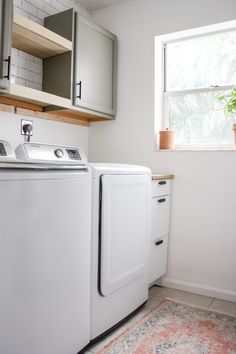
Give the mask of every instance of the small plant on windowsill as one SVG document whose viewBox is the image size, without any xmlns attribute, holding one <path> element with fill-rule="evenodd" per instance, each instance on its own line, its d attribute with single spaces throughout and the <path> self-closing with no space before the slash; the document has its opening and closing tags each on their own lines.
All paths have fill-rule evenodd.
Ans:
<svg viewBox="0 0 236 354">
<path fill-rule="evenodd" d="M 236 148 L 236 87 L 233 87 L 231 91 L 228 94 L 219 96 L 217 99 L 224 104 L 223 108 L 224 110 L 225 116 L 233 120 L 233 124 L 232 128 L 234 135 L 234 144 Z"/>
</svg>

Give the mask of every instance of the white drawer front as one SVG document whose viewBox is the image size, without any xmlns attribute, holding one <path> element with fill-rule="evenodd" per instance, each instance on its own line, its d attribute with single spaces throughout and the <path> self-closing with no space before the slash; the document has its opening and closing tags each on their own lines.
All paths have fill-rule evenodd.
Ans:
<svg viewBox="0 0 236 354">
<path fill-rule="evenodd" d="M 165 237 L 161 239 L 160 240 L 151 242 L 150 244 L 149 265 L 149 284 L 150 284 L 165 274 L 167 269 L 167 255 L 168 237 Z"/>
<path fill-rule="evenodd" d="M 170 204 L 170 196 L 162 196 L 160 197 L 156 197 L 151 199 L 151 240 L 155 240 L 159 238 L 163 237 L 169 234 L 169 226 Z"/>
<path fill-rule="evenodd" d="M 152 197 L 160 196 L 163 195 L 167 195 L 171 193 L 171 181 L 170 179 L 168 180 L 152 180 Z"/>
</svg>

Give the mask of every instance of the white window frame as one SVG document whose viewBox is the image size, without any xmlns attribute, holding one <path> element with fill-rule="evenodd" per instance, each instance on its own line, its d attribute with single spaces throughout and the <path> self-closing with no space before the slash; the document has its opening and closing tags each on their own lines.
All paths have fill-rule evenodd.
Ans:
<svg viewBox="0 0 236 354">
<path fill-rule="evenodd" d="M 182 31 L 167 34 L 158 36 L 155 37 L 155 120 L 154 125 L 156 148 L 159 149 L 159 131 L 169 127 L 169 119 L 167 114 L 168 110 L 165 106 L 165 93 L 165 46 L 170 43 L 202 36 L 232 31 L 236 30 L 236 19 L 231 21 L 223 22 L 215 24 Z M 184 150 L 212 150 L 216 149 L 218 150 L 233 149 L 233 144 L 201 145 L 199 144 L 195 145 L 187 144 L 185 145 L 177 145 L 175 149 Z M 208 88 L 199 89 L 200 92 L 218 91 L 224 89 L 231 89 L 233 85 L 227 86 L 212 86 Z M 189 90 L 175 91 L 171 92 L 172 96 L 182 93 L 196 93 L 198 89 Z"/>
</svg>

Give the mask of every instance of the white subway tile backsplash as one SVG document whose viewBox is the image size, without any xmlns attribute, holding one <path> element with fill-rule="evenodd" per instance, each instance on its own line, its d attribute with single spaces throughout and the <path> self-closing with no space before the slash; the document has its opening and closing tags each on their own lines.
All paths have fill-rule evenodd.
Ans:
<svg viewBox="0 0 236 354">
<path fill-rule="evenodd" d="M 18 49 L 14 48 L 12 48 L 12 53 L 10 54 L 17 56 L 19 55 L 19 53 Z"/>
<path fill-rule="evenodd" d="M 12 54 L 11 62 L 12 64 L 17 66 L 21 68 L 26 68 L 26 59 L 21 57 L 21 56 Z"/>
<path fill-rule="evenodd" d="M 57 0 L 52 0 L 52 8 L 53 6 L 56 10 L 61 11 L 65 10 L 64 9 L 64 7 L 62 3 Z"/>
<path fill-rule="evenodd" d="M 26 86 L 26 80 L 23 79 L 18 77 L 15 77 L 15 83 L 19 85 Z"/>
<path fill-rule="evenodd" d="M 42 74 L 42 65 L 39 63 L 34 62 L 30 60 L 27 60 L 26 63 L 26 69 L 35 73 Z"/>
<path fill-rule="evenodd" d="M 27 0 L 27 1 L 38 9 L 39 9 L 43 10 L 44 6 L 44 1 L 36 0 Z"/>
<path fill-rule="evenodd" d="M 20 8 L 22 8 L 22 0 L 14 0 L 14 5 Z"/>
<path fill-rule="evenodd" d="M 44 6 L 44 10 L 46 14 L 47 12 L 47 15 L 52 15 L 58 12 L 56 9 L 49 5 L 45 4 Z"/>
<path fill-rule="evenodd" d="M 23 0 L 22 0 L 23 2 L 23 6 L 22 6 L 24 11 L 25 11 L 32 15 L 36 16 L 37 14 L 37 7 L 36 7 L 28 2 L 29 1 Z"/>
<path fill-rule="evenodd" d="M 18 74 L 18 67 L 15 65 L 11 65 L 11 76 L 17 76 Z"/>
<path fill-rule="evenodd" d="M 19 51 L 19 56 L 27 60 L 34 61 L 34 59 L 33 55 L 23 52 L 20 50 Z"/>
<path fill-rule="evenodd" d="M 42 66 L 42 59 L 37 57 L 34 57 L 34 61 L 37 63 L 41 64 Z"/>
<path fill-rule="evenodd" d="M 22 9 L 23 8 L 15 7 L 14 6 L 14 11 L 19 14 L 26 17 L 27 18 L 31 17 L 30 16 L 30 14 Z"/>
<path fill-rule="evenodd" d="M 64 6 L 65 7 L 71 6 L 72 7 L 71 5 L 71 1 L 65 0 L 59 0 Z"/>
<path fill-rule="evenodd" d="M 41 92 L 42 88 L 42 84 L 39 84 L 35 82 L 26 80 L 25 85 L 27 87 L 29 87 L 33 89 L 40 90 Z"/>
<path fill-rule="evenodd" d="M 34 56 L 31 55 L 25 52 L 19 50 L 19 56 L 28 60 L 33 61 L 34 61 Z"/>
<path fill-rule="evenodd" d="M 45 11 L 43 11 L 40 9 L 38 9 L 37 12 L 37 17 L 41 20 L 43 21 L 45 17 L 49 16 L 48 15 Z"/>
<path fill-rule="evenodd" d="M 42 74 L 40 74 L 32 72 L 32 79 L 29 79 L 29 80 L 37 83 L 42 84 Z"/>
<path fill-rule="evenodd" d="M 31 15 L 30 16 L 29 18 L 31 18 L 29 19 L 41 25 L 43 25 L 44 21 L 41 19 L 35 16 Z"/>
<path fill-rule="evenodd" d="M 36 74 L 30 71 L 19 67 L 18 72 L 18 76 L 23 79 L 31 81 L 34 81 L 34 75 Z"/>
</svg>

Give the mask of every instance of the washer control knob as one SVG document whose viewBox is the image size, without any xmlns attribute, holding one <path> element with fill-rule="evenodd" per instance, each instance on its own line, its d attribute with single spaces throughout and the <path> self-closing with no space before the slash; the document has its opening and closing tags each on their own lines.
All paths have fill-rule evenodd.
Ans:
<svg viewBox="0 0 236 354">
<path fill-rule="evenodd" d="M 56 149 L 54 152 L 56 156 L 56 157 L 61 158 L 64 156 L 63 150 L 61 149 Z"/>
</svg>

